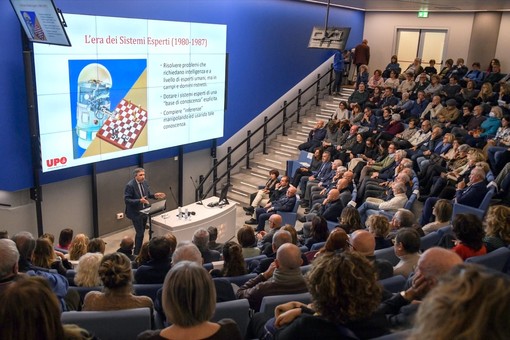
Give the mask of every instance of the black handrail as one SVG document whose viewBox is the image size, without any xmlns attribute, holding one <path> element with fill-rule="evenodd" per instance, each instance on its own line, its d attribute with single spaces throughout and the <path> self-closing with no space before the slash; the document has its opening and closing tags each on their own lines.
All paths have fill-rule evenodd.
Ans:
<svg viewBox="0 0 510 340">
<path fill-rule="evenodd" d="M 249 130 L 246 137 L 234 147 L 228 147 L 226 155 L 219 160 L 213 158 L 213 166 L 206 175 L 200 176 L 200 180 L 195 193 L 195 201 L 207 196 L 212 190 L 215 197 L 217 194 L 217 185 L 227 176 L 227 184 L 230 184 L 231 170 L 235 168 L 241 162 L 245 161 L 246 168 L 250 169 L 250 154 L 262 145 L 263 154 L 267 154 L 267 141 L 270 136 L 281 128 L 283 135 L 286 135 L 286 123 L 296 116 L 296 123 L 300 124 L 301 111 L 302 107 L 314 100 L 317 107 L 319 104 L 319 98 L 322 91 L 327 90 L 330 95 L 332 93 L 333 73 L 332 67 L 323 75 L 317 74 L 317 80 L 307 87 L 304 91 L 298 89 L 298 95 L 289 102 L 285 101 L 283 107 L 269 118 L 265 115 L 263 124 L 253 131 Z M 232 162 L 233 153 L 239 149 L 246 144 L 246 153 L 236 161 Z M 282 122 L 270 131 L 268 131 L 268 124 L 282 114 Z M 315 89 L 315 94 L 307 101 L 303 105 L 301 97 L 311 89 Z M 261 131 L 263 132 L 262 137 L 252 147 L 252 137 Z M 218 167 L 227 161 L 225 172 L 218 176 Z M 297 102 L 297 109 L 289 115 L 287 109 L 295 102 Z M 210 186 L 204 191 L 205 184 L 212 174 L 213 180 Z M 325 86 L 321 88 L 321 82 L 326 76 L 330 76 Z"/>
</svg>

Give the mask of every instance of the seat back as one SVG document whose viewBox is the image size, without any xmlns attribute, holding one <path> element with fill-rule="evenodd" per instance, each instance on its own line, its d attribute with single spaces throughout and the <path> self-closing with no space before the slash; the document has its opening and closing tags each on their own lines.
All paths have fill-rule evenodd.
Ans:
<svg viewBox="0 0 510 340">
<path fill-rule="evenodd" d="M 215 312 L 211 320 L 211 321 L 216 322 L 222 319 L 227 318 L 233 319 L 238 325 L 243 339 L 244 339 L 250 319 L 250 308 L 249 303 L 247 299 L 240 299 L 231 301 L 217 303 L 216 306 Z"/>
<path fill-rule="evenodd" d="M 334 228 L 335 230 L 335 227 L 339 226 L 339 222 L 327 221 L 327 224 L 329 232 L 331 232 Z"/>
<path fill-rule="evenodd" d="M 315 251 L 319 250 L 324 246 L 326 242 L 325 241 L 323 242 L 314 243 L 311 247 L 310 251 Z"/>
<path fill-rule="evenodd" d="M 154 302 L 156 299 L 158 290 L 162 288 L 164 284 L 161 283 L 157 284 L 135 284 L 133 285 L 133 289 L 135 293 L 135 295 L 140 296 L 146 296 L 150 297 Z"/>
<path fill-rule="evenodd" d="M 397 293 L 403 290 L 404 286 L 406 282 L 406 278 L 404 276 L 400 275 L 396 275 L 396 276 L 391 277 L 381 280 L 378 281 L 382 286 L 384 289 L 392 293 Z"/>
<path fill-rule="evenodd" d="M 228 280 L 230 283 L 235 284 L 240 287 L 241 286 L 249 280 L 257 276 L 259 274 L 253 273 L 248 273 L 250 274 L 240 275 L 242 276 L 224 277 L 224 278 Z"/>
<path fill-rule="evenodd" d="M 68 281 L 70 286 L 75 286 L 74 277 L 75 279 L 76 271 L 72 269 L 70 269 L 66 271 L 66 275 L 65 275 Z"/>
<path fill-rule="evenodd" d="M 488 208 L 491 200 L 494 195 L 495 195 L 496 191 L 495 187 L 494 186 L 490 186 L 488 191 L 484 197 L 478 208 L 479 209 L 485 211 L 487 211 Z"/>
<path fill-rule="evenodd" d="M 424 251 L 428 249 L 437 245 L 442 236 L 442 234 L 436 231 L 434 231 L 420 238 L 420 247 L 421 251 Z"/>
<path fill-rule="evenodd" d="M 387 247 L 389 248 L 380 249 L 376 250 L 374 254 L 376 259 L 381 260 L 385 260 L 389 261 L 394 267 L 400 261 L 398 257 L 396 256 L 394 251 L 394 247 Z"/>
<path fill-rule="evenodd" d="M 146 330 L 151 330 L 151 312 L 150 308 L 139 308 L 114 311 L 98 311 L 62 312 L 61 319 L 63 324 L 76 324 L 81 327 L 92 333 L 98 338 L 105 340 L 128 339 L 137 339 L 138 334 Z"/>
<path fill-rule="evenodd" d="M 275 308 L 279 305 L 285 303 L 292 301 L 298 301 L 307 304 L 311 302 L 312 300 L 311 294 L 308 292 L 305 293 L 295 294 L 268 296 L 263 297 L 261 304 L 260 311 L 262 313 L 269 317 L 273 317 Z"/>
<path fill-rule="evenodd" d="M 469 263 L 473 263 L 482 265 L 494 270 L 498 271 L 503 272 L 510 258 L 510 250 L 506 247 L 501 247 L 489 253 L 484 255 L 467 258 L 465 262 Z"/>
</svg>

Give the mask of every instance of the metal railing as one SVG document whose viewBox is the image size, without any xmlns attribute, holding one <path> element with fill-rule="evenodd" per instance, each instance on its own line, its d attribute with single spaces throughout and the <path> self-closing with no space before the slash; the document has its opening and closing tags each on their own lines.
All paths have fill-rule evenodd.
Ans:
<svg viewBox="0 0 510 340">
<path fill-rule="evenodd" d="M 250 155 L 261 146 L 263 154 L 267 154 L 268 141 L 281 129 L 281 134 L 286 137 L 287 127 L 287 123 L 295 119 L 296 124 L 301 124 L 301 109 L 313 101 L 318 106 L 321 93 L 327 90 L 328 94 L 332 94 L 333 72 L 332 66 L 322 77 L 319 73 L 316 80 L 304 90 L 298 89 L 298 95 L 288 102 L 284 101 L 282 108 L 269 117 L 265 115 L 263 124 L 253 131 L 247 130 L 247 137 L 233 147 L 229 146 L 226 155 L 220 159 L 214 158 L 212 167 L 207 174 L 199 176 L 199 183 L 197 186 L 195 194 L 195 201 L 207 196 L 212 191 L 213 195 L 217 196 L 217 185 L 226 178 L 226 184 L 230 186 L 231 171 L 244 161 L 247 169 L 250 169 Z M 241 151 L 244 146 L 246 150 L 235 160 L 233 160 L 235 151 Z M 310 91 L 316 91 L 304 103 L 303 100 Z M 277 118 L 282 119 L 270 130 L 270 122 L 276 122 Z M 212 183 L 206 188 L 204 188 L 207 182 L 212 175 Z M 219 168 L 224 165 L 225 169 L 219 175 Z M 289 112 L 294 105 L 296 110 Z"/>
</svg>

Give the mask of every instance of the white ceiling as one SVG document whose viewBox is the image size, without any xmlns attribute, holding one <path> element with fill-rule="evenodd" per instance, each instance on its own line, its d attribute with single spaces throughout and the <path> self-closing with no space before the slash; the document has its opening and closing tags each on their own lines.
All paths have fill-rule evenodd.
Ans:
<svg viewBox="0 0 510 340">
<path fill-rule="evenodd" d="M 467 11 L 471 12 L 486 11 L 510 11 L 510 0 L 428 0 L 340 0 L 330 0 L 331 5 L 355 9 L 369 12 L 372 11 L 414 11 L 427 10 L 430 12 L 446 12 Z M 329 0 L 299 0 L 310 2 L 327 4 Z"/>
</svg>

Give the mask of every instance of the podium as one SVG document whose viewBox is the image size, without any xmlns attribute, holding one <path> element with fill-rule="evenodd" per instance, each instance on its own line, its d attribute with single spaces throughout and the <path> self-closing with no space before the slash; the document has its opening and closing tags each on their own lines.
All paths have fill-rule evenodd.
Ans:
<svg viewBox="0 0 510 340">
<path fill-rule="evenodd" d="M 149 239 L 153 238 L 152 237 L 153 232 L 152 227 L 152 221 L 153 215 L 155 215 L 165 210 L 166 210 L 166 200 L 161 200 L 153 203 L 148 207 L 140 210 L 140 214 L 141 213 L 147 216 L 148 216 L 149 224 Z"/>
<path fill-rule="evenodd" d="M 186 209 L 190 214 L 189 218 L 178 218 L 179 210 L 175 209 L 153 217 L 152 219 L 154 235 L 158 236 L 162 236 L 169 232 L 174 234 L 178 242 L 183 241 L 191 241 L 194 233 L 199 228 L 207 228 L 212 225 L 218 229 L 218 236 L 217 241 L 221 243 L 231 240 L 235 237 L 236 227 L 236 207 L 239 203 L 229 200 L 229 205 L 222 205 L 211 207 L 207 204 L 218 202 L 219 197 L 210 197 L 202 201 L 203 204 L 193 203 L 180 208 L 183 214 Z"/>
</svg>

